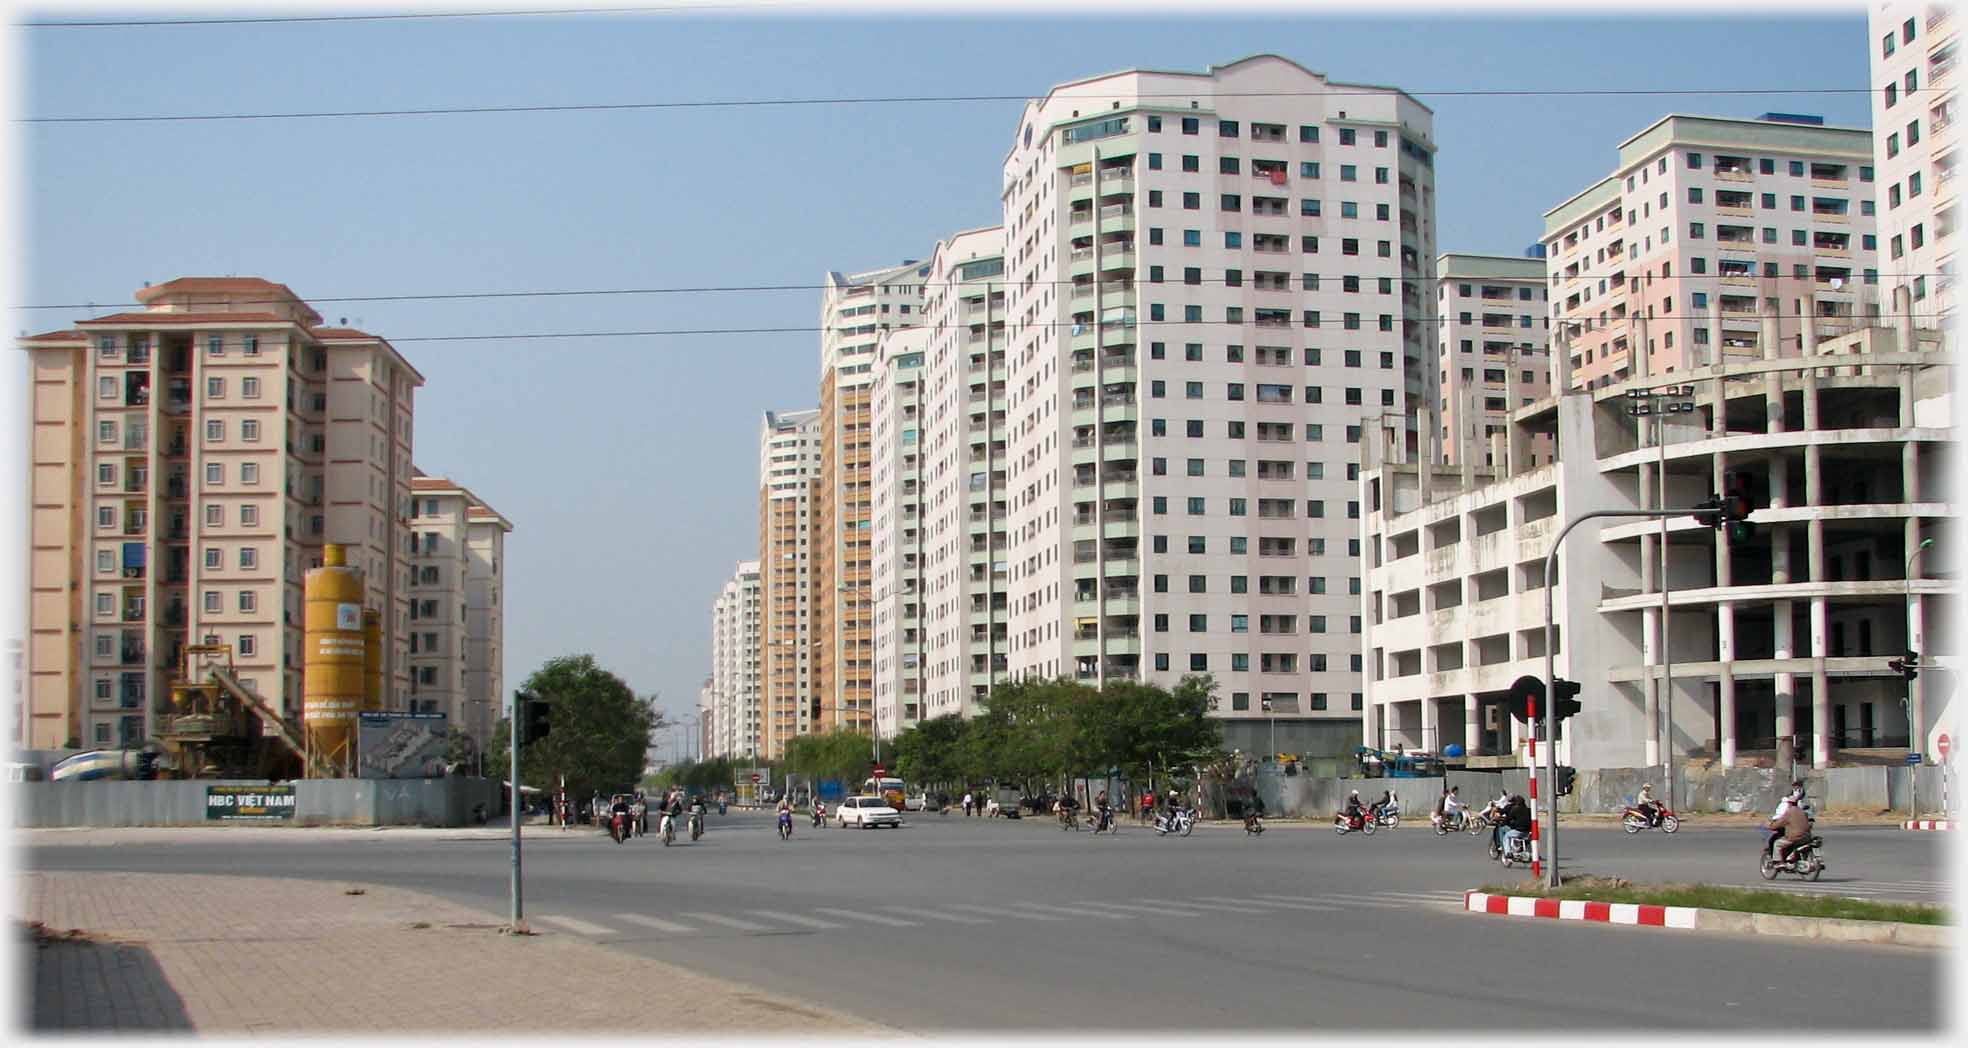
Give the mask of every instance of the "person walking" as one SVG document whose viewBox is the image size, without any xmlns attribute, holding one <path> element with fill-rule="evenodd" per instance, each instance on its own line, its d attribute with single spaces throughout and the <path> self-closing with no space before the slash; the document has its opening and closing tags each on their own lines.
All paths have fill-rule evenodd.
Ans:
<svg viewBox="0 0 1968 1048">
<path fill-rule="evenodd" d="M 963 795 L 962 802 L 964 813 L 967 818 L 972 816 L 973 812 L 974 800 L 973 795 L 968 791 Z"/>
</svg>

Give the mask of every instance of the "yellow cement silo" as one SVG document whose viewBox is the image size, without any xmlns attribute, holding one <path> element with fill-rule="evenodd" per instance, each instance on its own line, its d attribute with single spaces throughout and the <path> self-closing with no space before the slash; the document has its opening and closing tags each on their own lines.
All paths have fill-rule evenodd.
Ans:
<svg viewBox="0 0 1968 1048">
<path fill-rule="evenodd" d="M 304 718 L 310 776 L 341 777 L 353 773 L 355 724 L 366 697 L 366 652 L 362 603 L 365 587 L 361 570 L 347 566 L 343 546 L 331 544 L 324 547 L 323 567 L 308 571 L 305 581 Z"/>
<path fill-rule="evenodd" d="M 380 711 L 383 707 L 383 659 L 381 617 L 380 612 L 365 609 L 363 613 L 363 637 L 365 652 L 365 688 L 362 709 L 368 711 Z"/>
</svg>

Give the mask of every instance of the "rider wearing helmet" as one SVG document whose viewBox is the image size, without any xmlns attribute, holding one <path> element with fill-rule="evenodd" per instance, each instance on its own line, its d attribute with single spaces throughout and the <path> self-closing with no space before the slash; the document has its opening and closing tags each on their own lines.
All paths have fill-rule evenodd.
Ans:
<svg viewBox="0 0 1968 1048">
<path fill-rule="evenodd" d="M 1660 805 L 1653 796 L 1651 783 L 1642 785 L 1636 799 L 1636 807 L 1647 818 L 1649 827 L 1658 826 L 1660 819 Z"/>
<path fill-rule="evenodd" d="M 1345 812 L 1349 826 L 1356 827 L 1360 825 L 1363 818 L 1362 806 L 1358 790 L 1350 790 L 1346 803 Z"/>
</svg>

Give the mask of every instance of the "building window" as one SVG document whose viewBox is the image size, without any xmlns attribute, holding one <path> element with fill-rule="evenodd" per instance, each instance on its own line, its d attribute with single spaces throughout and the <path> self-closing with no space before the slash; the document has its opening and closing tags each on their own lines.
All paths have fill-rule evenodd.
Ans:
<svg viewBox="0 0 1968 1048">
<path fill-rule="evenodd" d="M 256 377 L 244 377 L 241 381 L 241 389 L 242 397 L 249 399 L 257 399 L 260 394 L 260 380 Z"/>
<path fill-rule="evenodd" d="M 256 655 L 256 638 L 250 634 L 242 634 L 237 637 L 237 654 L 249 657 Z"/>
<path fill-rule="evenodd" d="M 223 419 L 207 419 L 206 424 L 206 437 L 208 441 L 218 442 L 225 440 L 225 425 Z"/>
<path fill-rule="evenodd" d="M 208 337 L 208 356 L 220 356 L 223 352 L 223 341 L 222 336 L 213 335 Z"/>
<path fill-rule="evenodd" d="M 240 434 L 243 441 L 256 442 L 259 438 L 259 421 L 252 419 L 241 420 Z"/>
<path fill-rule="evenodd" d="M 256 505 L 247 504 L 239 507 L 239 521 L 242 526 L 256 526 L 258 522 L 258 509 Z"/>
<path fill-rule="evenodd" d="M 203 604 L 205 612 L 216 614 L 222 610 L 222 594 L 218 591 L 205 591 L 203 595 Z"/>
<path fill-rule="evenodd" d="M 223 463 L 212 462 L 206 464 L 206 471 L 205 482 L 209 485 L 222 485 L 224 481 Z"/>
<path fill-rule="evenodd" d="M 257 566 L 257 551 L 255 547 L 247 546 L 239 549 L 239 569 L 244 570 L 255 570 Z"/>
<path fill-rule="evenodd" d="M 237 595 L 237 602 L 238 610 L 242 613 L 250 613 L 256 611 L 257 603 L 257 594 L 251 590 L 240 590 Z"/>
<path fill-rule="evenodd" d="M 250 485 L 257 484 L 259 477 L 259 464 L 254 462 L 245 462 L 240 465 L 240 474 L 241 483 Z"/>
</svg>

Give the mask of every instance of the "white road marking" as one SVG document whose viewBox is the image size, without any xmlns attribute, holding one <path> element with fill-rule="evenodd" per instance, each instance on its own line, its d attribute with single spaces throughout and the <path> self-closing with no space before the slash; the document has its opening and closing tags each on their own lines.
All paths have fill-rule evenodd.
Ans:
<svg viewBox="0 0 1968 1048">
<path fill-rule="evenodd" d="M 965 910 L 984 914 L 995 917 L 1006 916 L 1030 920 L 1055 921 L 1063 918 L 1049 915 L 1012 910 L 1001 907 L 989 907 L 972 904 L 948 904 L 949 908 Z"/>
<path fill-rule="evenodd" d="M 1008 905 L 1057 913 L 1070 917 L 1093 917 L 1122 920 L 1135 919 L 1138 915 L 1133 914 L 1111 913 L 1057 905 L 1029 902 L 1015 902 Z"/>
<path fill-rule="evenodd" d="M 901 920 L 870 913 L 841 909 L 815 908 L 817 912 L 852 920 L 859 920 L 877 924 L 895 927 L 920 927 L 918 922 Z"/>
<path fill-rule="evenodd" d="M 1343 902 L 1337 904 L 1317 901 L 1311 897 L 1300 897 L 1269 895 L 1255 897 L 1250 903 L 1254 905 L 1266 905 L 1305 910 L 1309 912 L 1330 911 L 1352 908 L 1359 904 Z M 1390 906 L 1396 904 L 1384 904 Z"/>
<path fill-rule="evenodd" d="M 1159 917 L 1164 916 L 1181 918 L 1202 916 L 1206 914 L 1193 910 L 1181 910 L 1169 907 L 1157 907 L 1096 901 L 1083 903 L 1080 905 L 1139 912 L 1151 916 Z"/>
<path fill-rule="evenodd" d="M 989 922 L 978 918 L 966 917 L 943 913 L 925 909 L 897 906 L 888 906 L 890 910 L 903 914 L 937 920 L 972 925 L 988 924 Z"/>
<path fill-rule="evenodd" d="M 640 914 L 625 913 L 619 915 L 620 919 L 670 933 L 693 933 L 697 929 L 687 926 Z"/>
<path fill-rule="evenodd" d="M 813 928 L 822 929 L 841 929 L 844 925 L 795 914 L 776 911 L 758 910 L 746 911 L 755 915 Z"/>
<path fill-rule="evenodd" d="M 561 927 L 580 934 L 597 936 L 614 934 L 612 929 L 575 918 L 549 915 L 536 915 L 534 919 Z"/>
<path fill-rule="evenodd" d="M 1141 901 L 1152 904 L 1187 907 L 1197 909 L 1239 913 L 1247 913 L 1252 912 L 1250 907 L 1240 904 L 1234 905 L 1186 900 L 1178 902 L 1174 900 L 1145 899 Z"/>
<path fill-rule="evenodd" d="M 749 932 L 758 932 L 771 930 L 768 926 L 740 919 L 710 913 L 692 912 L 678 915 Z"/>
</svg>

